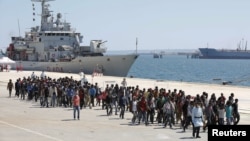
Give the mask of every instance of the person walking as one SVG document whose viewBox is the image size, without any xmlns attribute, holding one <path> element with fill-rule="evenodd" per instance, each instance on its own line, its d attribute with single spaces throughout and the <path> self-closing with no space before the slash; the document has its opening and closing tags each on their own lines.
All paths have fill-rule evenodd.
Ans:
<svg viewBox="0 0 250 141">
<path fill-rule="evenodd" d="M 138 112 L 137 108 L 138 108 L 136 97 L 134 95 L 131 107 L 132 115 L 133 113 L 132 121 L 132 125 L 134 125 L 137 118 L 137 113 L 138 115 L 137 110 Z"/>
<path fill-rule="evenodd" d="M 90 106 L 89 104 L 91 110 L 91 107 L 93 107 L 96 105 L 94 104 L 96 93 L 96 89 L 95 89 L 93 84 L 92 84 L 89 90 L 90 100 Z M 92 105 L 93 106 L 91 106 L 91 105 Z"/>
<path fill-rule="evenodd" d="M 240 115 L 238 109 L 238 99 L 236 98 L 234 103 L 232 105 L 233 111 L 233 115 L 234 125 L 237 125 L 240 119 Z"/>
<path fill-rule="evenodd" d="M 18 78 L 15 83 L 15 91 L 16 89 L 15 97 L 16 95 L 19 99 L 20 91 L 20 80 Z"/>
<path fill-rule="evenodd" d="M 192 110 L 192 114 L 193 130 L 193 137 L 200 138 L 202 137 L 199 136 L 200 128 L 201 127 L 203 126 L 203 114 L 201 106 L 201 101 L 200 103 L 199 101 L 195 103 L 195 108 L 194 106 Z"/>
<path fill-rule="evenodd" d="M 111 105 L 113 109 L 114 106 L 115 111 L 115 115 L 119 115 L 117 114 L 118 110 L 118 97 L 119 87 L 117 83 L 113 88 L 111 85 L 112 89 L 112 95 L 111 95 L 112 97 L 111 102 L 112 100 L 112 105 Z"/>
<path fill-rule="evenodd" d="M 224 125 L 225 109 L 225 106 L 224 105 L 220 105 L 219 109 L 218 110 L 218 125 Z"/>
<path fill-rule="evenodd" d="M 43 106 L 42 107 L 46 106 L 48 109 L 49 105 L 48 99 L 49 95 L 49 89 L 47 85 L 46 84 L 44 91 L 44 95 Z"/>
<path fill-rule="evenodd" d="M 33 72 L 32 71 L 31 78 L 31 79 L 35 79 L 36 77 L 35 73 Z"/>
<path fill-rule="evenodd" d="M 67 94 L 67 106 L 72 107 L 72 98 L 74 94 L 74 90 L 73 90 L 72 86 L 68 86 L 66 90 Z"/>
<path fill-rule="evenodd" d="M 84 90 L 82 86 L 81 85 L 78 92 L 80 99 L 80 109 L 82 109 L 84 105 Z"/>
<path fill-rule="evenodd" d="M 216 115 L 213 108 L 214 106 L 212 102 L 210 101 L 208 105 L 205 107 L 205 112 L 204 110 L 205 116 L 207 121 L 203 127 L 203 131 L 206 131 L 206 129 L 208 126 L 213 124 L 213 119 L 214 119 Z"/>
<path fill-rule="evenodd" d="M 126 102 L 126 96 L 123 94 L 122 93 L 119 97 L 119 105 L 121 110 L 120 113 L 120 118 L 124 119 L 125 110 Z"/>
<path fill-rule="evenodd" d="M 12 80 L 10 79 L 7 85 L 7 90 L 9 90 L 9 97 L 11 97 L 13 86 L 14 86 Z"/>
<path fill-rule="evenodd" d="M 20 85 L 20 91 L 21 89 L 20 93 L 21 91 L 21 97 L 19 97 L 23 100 L 25 100 L 26 90 L 27 85 L 25 81 L 22 81 Z"/>
<path fill-rule="evenodd" d="M 77 113 L 77 117 L 79 121 L 80 119 L 80 98 L 78 93 L 75 93 L 75 94 L 72 99 L 73 107 L 73 116 L 75 121 L 76 117 L 76 111 Z"/>
<path fill-rule="evenodd" d="M 56 101 L 58 93 L 57 92 L 57 88 L 55 84 L 52 84 L 51 91 L 52 91 L 51 102 L 51 106 L 54 107 L 56 106 Z"/>
<path fill-rule="evenodd" d="M 42 78 L 40 79 L 45 79 L 46 75 L 44 71 L 45 70 L 43 70 L 40 76 Z"/>
<path fill-rule="evenodd" d="M 192 119 L 192 113 L 193 105 L 193 101 L 187 101 L 186 109 L 187 113 L 186 111 L 186 116 L 185 121 L 183 127 L 183 129 L 184 133 L 185 131 L 188 127 L 190 124 L 191 122 L 193 126 Z"/>
<path fill-rule="evenodd" d="M 123 78 L 123 81 L 121 83 L 122 87 L 125 88 L 127 87 L 127 83 L 126 78 Z"/>
<path fill-rule="evenodd" d="M 165 129 L 168 124 L 169 126 L 172 130 L 172 124 L 171 119 L 172 115 L 171 114 L 173 113 L 173 109 L 175 109 L 171 106 L 173 105 L 171 104 L 169 99 L 167 99 L 163 107 L 164 122 L 164 126 L 163 126 Z"/>
<path fill-rule="evenodd" d="M 233 110 L 232 105 L 230 101 L 227 101 L 226 104 L 225 108 L 226 114 L 226 124 L 229 125 L 233 125 L 233 117 L 232 113 L 233 115 Z"/>
<path fill-rule="evenodd" d="M 154 121 L 155 109 L 155 98 L 154 98 L 152 93 L 151 92 L 148 96 L 147 101 L 147 107 L 148 105 L 146 120 L 146 125 L 150 124 L 149 123 L 149 121 L 150 121 L 152 125 Z"/>
<path fill-rule="evenodd" d="M 144 96 L 142 96 L 142 97 L 138 103 L 139 114 L 138 119 L 138 123 L 139 125 L 141 121 L 146 124 L 146 118 L 147 106 L 148 108 L 147 102 Z"/>
</svg>

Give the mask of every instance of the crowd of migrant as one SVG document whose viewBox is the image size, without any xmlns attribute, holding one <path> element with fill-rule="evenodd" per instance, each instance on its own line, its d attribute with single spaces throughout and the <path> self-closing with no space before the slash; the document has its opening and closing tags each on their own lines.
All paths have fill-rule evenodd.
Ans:
<svg viewBox="0 0 250 141">
<path fill-rule="evenodd" d="M 202 114 L 201 118 L 204 124 L 203 129 L 205 131 L 208 125 L 234 125 L 238 124 L 240 117 L 238 110 L 238 99 L 233 97 L 235 96 L 232 92 L 228 99 L 222 93 L 217 99 L 214 93 L 209 96 L 206 92 L 194 96 L 186 95 L 184 91 L 180 90 L 168 90 L 156 87 L 147 89 L 143 88 L 142 89 L 138 86 L 128 86 L 125 77 L 120 85 L 118 84 L 107 84 L 104 90 L 101 90 L 97 83 L 93 84 L 86 81 L 75 80 L 71 77 L 66 77 L 57 79 L 47 78 L 44 74 L 39 77 L 34 75 L 17 79 L 13 86 L 15 90 L 15 96 L 19 97 L 23 100 L 31 100 L 40 101 L 41 107 L 72 107 L 72 97 L 76 94 L 78 94 L 80 98 L 80 109 L 84 108 L 98 106 L 104 110 L 106 110 L 106 114 L 109 116 L 113 114 L 118 115 L 123 119 L 127 110 L 133 114 L 132 120 L 132 124 L 143 124 L 147 125 L 157 123 L 162 124 L 164 128 L 169 125 L 170 129 L 174 125 L 180 123 L 180 127 L 184 130 L 190 125 L 193 125 L 194 118 L 192 114 L 192 110 L 195 104 L 199 103 L 202 110 Z M 11 79 L 7 87 L 10 91 L 12 88 Z M 9 95 L 11 96 L 11 90 Z"/>
</svg>

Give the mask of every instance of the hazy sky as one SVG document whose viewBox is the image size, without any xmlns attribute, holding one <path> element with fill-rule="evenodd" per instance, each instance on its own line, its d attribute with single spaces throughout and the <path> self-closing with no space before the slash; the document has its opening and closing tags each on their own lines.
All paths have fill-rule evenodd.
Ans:
<svg viewBox="0 0 250 141">
<path fill-rule="evenodd" d="M 89 45 L 90 40 L 95 39 L 107 40 L 106 46 L 108 47 L 108 50 L 135 50 L 136 45 L 136 36 L 138 39 L 138 50 L 173 49 L 196 49 L 207 46 L 220 49 L 223 48 L 236 49 L 238 43 L 242 40 L 246 41 L 250 39 L 250 0 L 56 0 L 49 3 L 55 17 L 58 12 L 62 13 L 62 18 L 71 23 L 71 26 L 84 36 L 84 43 L 81 45 Z M 19 36 L 18 20 L 20 27 L 20 33 L 23 37 L 25 31 L 28 31 L 30 27 L 39 25 L 40 21 L 39 13 L 41 13 L 40 8 L 41 4 L 35 1 L 36 22 L 32 21 L 33 17 L 32 0 L 0 0 L 0 7 L 1 11 L 0 18 L 0 47 L 5 49 L 9 45 L 11 36 Z"/>
</svg>

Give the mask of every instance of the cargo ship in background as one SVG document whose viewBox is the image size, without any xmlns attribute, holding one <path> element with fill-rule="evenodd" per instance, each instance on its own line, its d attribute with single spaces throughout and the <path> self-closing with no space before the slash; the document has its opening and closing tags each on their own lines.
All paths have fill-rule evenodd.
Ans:
<svg viewBox="0 0 250 141">
<path fill-rule="evenodd" d="M 239 43 L 237 49 L 234 50 L 224 49 L 207 48 L 199 48 L 199 58 L 204 59 L 250 59 L 250 50 L 247 50 L 247 42 L 243 44 L 244 40 L 241 40 L 243 41 Z"/>
<path fill-rule="evenodd" d="M 49 8 L 50 6 L 47 2 L 55 0 L 31 0 L 32 2 L 40 2 L 42 11 L 40 15 L 41 17 L 41 25 L 39 26 L 31 27 L 30 31 L 26 32 L 24 37 L 19 36 L 11 37 L 11 42 L 8 47 L 6 51 L 6 56 L 15 61 L 17 61 L 15 65 L 11 64 L 13 69 L 34 70 L 78 73 L 82 71 L 86 74 L 100 73 L 104 75 L 115 76 L 127 76 L 128 72 L 138 56 L 136 53 L 123 55 L 122 54 L 114 55 L 104 55 L 107 49 L 105 46 L 106 41 L 98 40 L 91 40 L 89 46 L 83 46 L 81 45 L 83 37 L 80 33 L 75 31 L 75 29 L 71 28 L 71 24 L 65 21 L 62 21 L 62 14 L 58 13 L 55 18 Z M 33 11 L 35 9 L 33 3 Z M 33 15 L 36 15 L 34 11 Z"/>
</svg>

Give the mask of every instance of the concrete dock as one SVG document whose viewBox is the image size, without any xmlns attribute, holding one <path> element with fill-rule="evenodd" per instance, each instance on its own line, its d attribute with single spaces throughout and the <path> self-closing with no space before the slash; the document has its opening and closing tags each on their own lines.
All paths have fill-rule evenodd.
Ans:
<svg viewBox="0 0 250 141">
<path fill-rule="evenodd" d="M 13 71 L 8 72 L 0 72 L 0 141 L 71 141 L 98 141 L 102 140 L 113 141 L 129 141 L 133 140 L 138 141 L 148 141 L 167 140 L 171 141 L 180 140 L 196 140 L 207 141 L 207 132 L 201 131 L 200 136 L 202 137 L 198 139 L 192 137 L 192 127 L 190 126 L 184 133 L 179 124 L 176 124 L 171 130 L 169 127 L 163 128 L 162 124 L 156 123 L 152 125 L 146 126 L 144 124 L 136 125 L 132 125 L 131 122 L 132 114 L 127 111 L 124 119 L 120 119 L 118 115 L 107 116 L 105 110 L 98 106 L 91 109 L 87 108 L 81 110 L 80 120 L 73 120 L 73 112 L 72 108 L 65 108 L 61 107 L 51 108 L 41 108 L 39 102 L 23 100 L 19 98 L 12 96 L 12 98 L 8 98 L 7 83 L 11 78 L 15 83 L 15 79 L 30 76 L 32 72 L 28 71 L 19 72 Z M 228 86 L 221 85 L 203 84 L 189 83 L 181 82 L 161 81 L 133 78 L 127 78 L 128 85 L 133 86 L 139 85 L 140 88 L 153 88 L 157 86 L 160 88 L 183 90 L 188 94 L 195 95 L 204 91 L 208 92 L 210 94 L 215 93 L 218 97 L 222 91 L 227 98 L 232 91 L 239 100 L 239 107 L 241 115 L 241 119 L 239 124 L 250 124 L 250 119 L 248 118 L 250 115 L 250 95 L 249 97 L 250 88 L 246 87 Z M 96 76 L 86 75 L 90 83 L 97 83 L 102 87 L 109 83 L 116 83 L 120 84 L 123 78 L 119 77 L 103 76 Z M 53 78 L 57 78 L 66 76 L 70 77 L 71 76 L 76 79 L 80 79 L 79 74 L 58 73 L 46 72 L 46 75 Z M 35 72 L 39 77 L 41 72 Z"/>
</svg>

